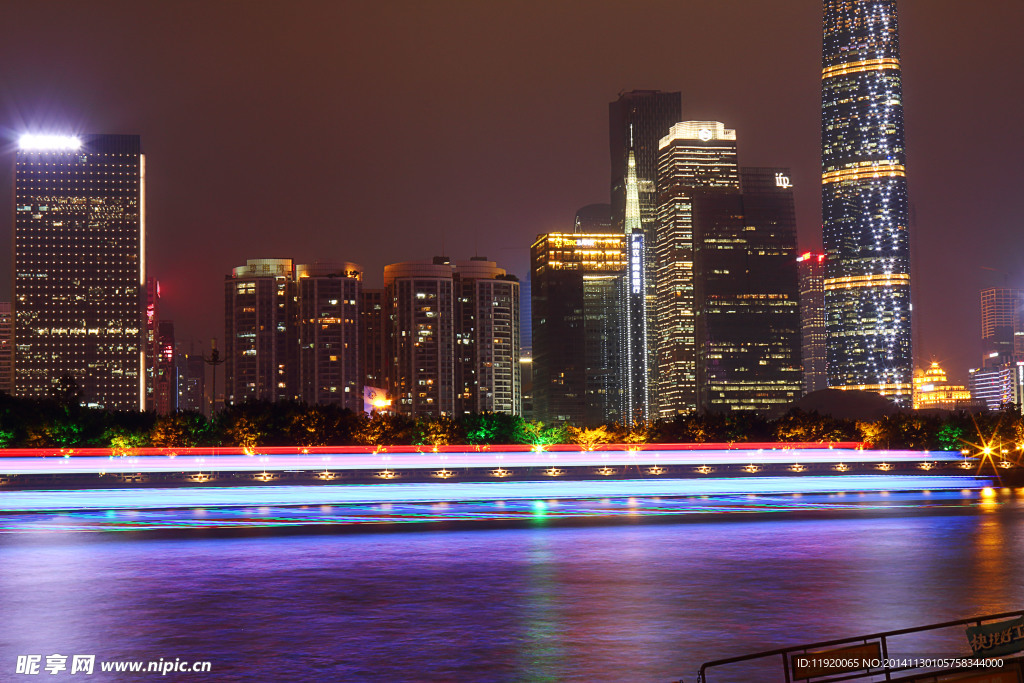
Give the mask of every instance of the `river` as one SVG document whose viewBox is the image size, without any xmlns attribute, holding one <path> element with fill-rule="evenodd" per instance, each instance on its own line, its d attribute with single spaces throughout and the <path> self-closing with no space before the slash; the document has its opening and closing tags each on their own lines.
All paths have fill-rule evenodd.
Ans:
<svg viewBox="0 0 1024 683">
<path fill-rule="evenodd" d="M 1017 609 L 1024 607 L 1024 493 L 1005 490 L 998 492 L 760 497 L 745 511 L 629 515 L 604 524 L 599 517 L 566 524 L 545 515 L 514 522 L 348 525 L 301 530 L 243 526 L 227 533 L 171 528 L 160 534 L 88 530 L 87 522 L 65 521 L 62 531 L 42 530 L 38 518 L 10 516 L 0 537 L 0 680 L 34 680 L 14 674 L 17 655 L 94 654 L 97 662 L 119 660 L 210 661 L 210 674 L 171 674 L 163 680 L 360 681 L 691 681 L 703 661 L 778 647 Z M 726 670 L 709 681 L 780 681 L 777 667 Z M 966 651 L 961 632 L 947 635 L 906 654 L 953 654 Z M 97 673 L 90 680 L 155 680 L 160 676 Z M 89 680 L 87 675 L 43 672 L 35 680 Z M 286 517 L 296 511 L 264 509 L 251 514 Z M 210 515 L 190 510 L 166 515 Z"/>
</svg>

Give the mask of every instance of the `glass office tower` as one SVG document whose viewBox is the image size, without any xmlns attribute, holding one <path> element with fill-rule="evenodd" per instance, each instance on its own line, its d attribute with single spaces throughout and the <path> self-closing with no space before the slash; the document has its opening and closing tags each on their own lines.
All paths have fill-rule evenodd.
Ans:
<svg viewBox="0 0 1024 683">
<path fill-rule="evenodd" d="M 87 135 L 83 136 L 27 135 L 21 137 L 15 163 L 13 267 L 14 394 L 28 398 L 46 398 L 75 384 L 85 404 L 112 410 L 143 410 L 145 406 L 145 363 L 142 293 L 146 277 L 145 259 L 144 162 L 139 135 Z"/>
<path fill-rule="evenodd" d="M 828 333 L 828 379 L 830 387 L 876 391 L 908 406 L 912 395 L 913 366 L 911 324 L 910 257 L 901 76 L 896 0 L 825 0 L 824 15 L 822 110 L 822 166 L 823 242 L 827 256 L 824 286 Z"/>
</svg>

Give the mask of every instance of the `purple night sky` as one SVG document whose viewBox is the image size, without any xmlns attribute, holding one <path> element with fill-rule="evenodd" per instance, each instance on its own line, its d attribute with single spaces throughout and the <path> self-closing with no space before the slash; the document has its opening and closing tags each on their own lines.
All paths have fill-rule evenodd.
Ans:
<svg viewBox="0 0 1024 683">
<path fill-rule="evenodd" d="M 796 187 L 801 249 L 820 248 L 819 141 L 821 0 L 609 1 L 431 2 L 4 2 L 5 38 L 0 44 L 3 158 L 0 162 L 0 230 L 10 243 L 13 143 L 22 131 L 140 133 L 147 158 L 149 268 L 162 281 L 164 316 L 175 320 L 179 340 L 223 335 L 223 275 L 249 258 L 270 257 L 355 261 L 366 266 L 368 285 L 380 285 L 382 265 L 446 252 L 456 258 L 485 254 L 525 279 L 530 245 L 537 232 L 569 228 L 577 207 L 608 200 L 607 104 L 623 89 L 680 90 L 684 118 L 720 120 L 738 132 L 741 164 L 790 166 Z M 958 381 L 980 362 L 978 288 L 991 285 L 1024 287 L 1021 172 L 1024 62 L 1018 50 L 1024 7 L 1020 0 L 904 0 L 900 1 L 918 360 L 938 359 Z M 10 258 L 0 260 L 0 298 L 9 296 Z"/>
</svg>

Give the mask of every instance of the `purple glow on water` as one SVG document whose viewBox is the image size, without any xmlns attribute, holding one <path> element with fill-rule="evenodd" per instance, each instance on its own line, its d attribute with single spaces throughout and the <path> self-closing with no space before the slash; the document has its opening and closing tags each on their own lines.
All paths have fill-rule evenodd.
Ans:
<svg viewBox="0 0 1024 683">
<path fill-rule="evenodd" d="M 687 523 L 578 527 L 539 524 L 525 528 L 302 536 L 244 535 L 211 539 L 184 532 L 179 538 L 140 540 L 129 534 L 0 534 L 0 598 L 5 622 L 0 634 L 0 666 L 12 666 L 16 654 L 95 653 L 100 659 L 173 657 L 214 662 L 212 680 L 470 680 L 691 681 L 702 661 L 798 643 L 912 626 L 1017 608 L 1024 603 L 1024 512 L 1019 495 L 999 491 L 993 496 L 970 492 L 843 494 L 696 500 L 678 504 L 730 508 L 780 506 L 775 515 L 691 513 Z M 890 655 L 958 653 L 967 645 L 962 631 L 934 642 L 910 644 Z M 613 505 L 652 510 L 675 502 L 637 500 L 549 502 L 541 509 L 547 516 L 572 505 Z M 777 681 L 769 672 L 733 671 L 731 681 Z M 293 513 L 252 507 L 253 517 Z M 401 514 L 404 503 L 365 514 Z M 421 510 L 458 511 L 453 503 Z M 198 518 L 218 518 L 218 509 L 207 509 Z M 528 513 L 527 500 L 507 505 Z M 497 502 L 476 508 L 495 511 Z"/>
</svg>

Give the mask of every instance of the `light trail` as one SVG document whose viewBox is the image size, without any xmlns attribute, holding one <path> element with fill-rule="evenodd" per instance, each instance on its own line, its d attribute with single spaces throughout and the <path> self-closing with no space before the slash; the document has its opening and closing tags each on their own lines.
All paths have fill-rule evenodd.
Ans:
<svg viewBox="0 0 1024 683">
<path fill-rule="evenodd" d="M 571 451 L 475 450 L 369 453 L 324 452 L 244 455 L 240 454 L 89 455 L 21 456 L 9 455 L 0 459 L 0 475 L 51 474 L 115 474 L 197 472 L 231 472 L 355 470 L 425 470 L 475 468 L 508 468 L 628 466 L 654 465 L 665 466 L 858 464 L 863 463 L 934 463 L 964 461 L 960 452 L 895 450 L 885 451 L 842 448 L 745 449 L 684 450 L 671 449 Z"/>
<path fill-rule="evenodd" d="M 817 495 L 757 496 L 752 495 L 675 498 L 616 498 L 532 501 L 524 500 L 453 503 L 385 503 L 364 505 L 172 509 L 15 513 L 0 514 L 0 533 L 105 532 L 192 530 L 301 529 L 305 527 L 356 528 L 384 526 L 449 523 L 524 523 L 539 525 L 570 520 L 583 520 L 604 522 L 625 519 L 678 519 L 775 513 L 844 513 L 862 511 L 888 512 L 932 509 L 963 510 L 984 505 L 976 492 L 935 491 L 919 494 L 887 495 L 883 493 L 861 493 L 854 498 L 839 493 Z"/>
<path fill-rule="evenodd" d="M 771 494 L 979 489 L 991 486 L 991 480 L 983 477 L 885 475 L 845 475 L 841 476 L 763 477 L 691 479 L 647 479 L 591 481 L 522 481 L 443 483 L 395 483 L 372 485 L 263 486 L 7 491 L 0 498 L 0 512 L 31 512 L 77 510 L 158 509 L 165 508 L 336 505 L 387 503 L 463 502 L 605 498 L 714 496 L 746 494 Z"/>
</svg>

